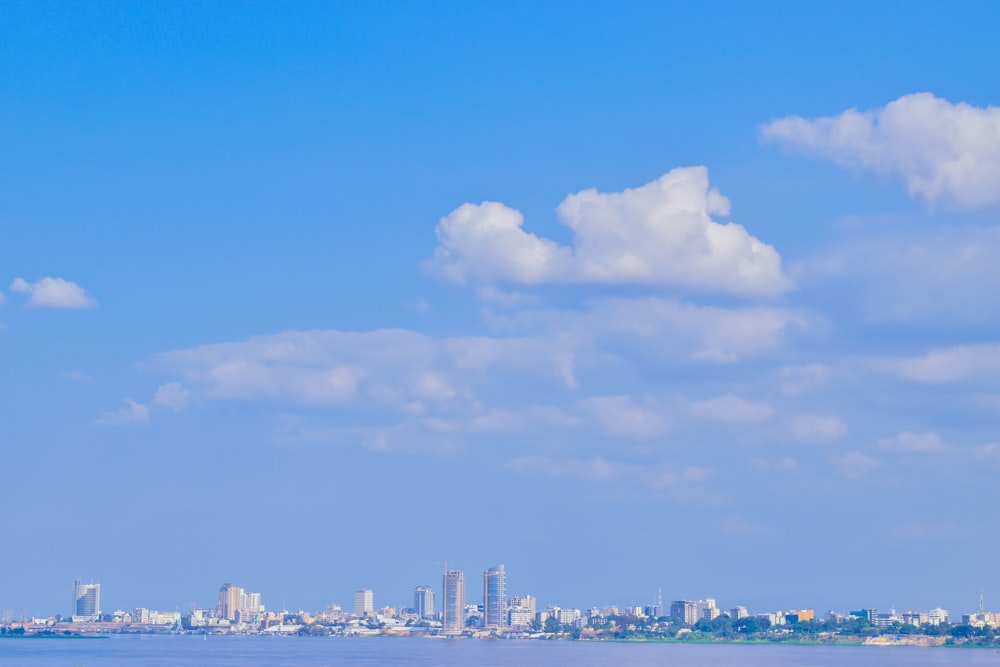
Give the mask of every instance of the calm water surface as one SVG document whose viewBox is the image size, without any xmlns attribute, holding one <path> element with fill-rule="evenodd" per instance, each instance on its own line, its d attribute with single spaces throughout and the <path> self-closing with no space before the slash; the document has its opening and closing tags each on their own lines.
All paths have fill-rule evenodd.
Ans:
<svg viewBox="0 0 1000 667">
<path fill-rule="evenodd" d="M 99 639 L 30 639 L 0 640 L 0 667 L 116 667 L 120 666 L 293 667 L 316 667 L 350 665 L 421 665 L 499 667 L 533 665 L 553 665 L 637 667 L 669 665 L 673 667 L 704 667 L 722 665 L 737 667 L 793 666 L 839 667 L 874 665 L 917 667 L 955 665 L 1000 665 L 1000 652 L 992 649 L 935 649 L 896 647 L 643 644 L 536 641 L 487 641 L 385 638 L 213 637 L 205 641 L 195 636 L 122 636 Z"/>
</svg>

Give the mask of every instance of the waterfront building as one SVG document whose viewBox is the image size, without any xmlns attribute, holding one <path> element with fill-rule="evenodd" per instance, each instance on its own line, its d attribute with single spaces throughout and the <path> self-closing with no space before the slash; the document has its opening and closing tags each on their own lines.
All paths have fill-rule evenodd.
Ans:
<svg viewBox="0 0 1000 667">
<path fill-rule="evenodd" d="M 518 630 L 524 630 L 530 628 L 531 624 L 534 619 L 534 613 L 526 607 L 516 606 L 512 606 L 509 611 L 508 619 L 509 627 Z"/>
<path fill-rule="evenodd" d="M 566 625 L 576 625 L 582 618 L 582 612 L 578 609 L 574 609 L 552 608 L 555 612 L 554 615 L 561 624 Z"/>
<path fill-rule="evenodd" d="M 904 625 L 911 625 L 917 627 L 919 627 L 928 623 L 928 617 L 927 613 L 914 611 L 903 611 L 902 616 Z"/>
<path fill-rule="evenodd" d="M 711 598 L 707 598 L 707 599 L 694 601 L 697 609 L 696 618 L 699 619 L 713 620 L 718 617 L 720 613 L 717 608 L 715 599 Z"/>
<path fill-rule="evenodd" d="M 945 624 L 949 623 L 949 616 L 948 611 L 941 608 L 936 608 L 927 612 L 927 623 L 937 626 L 943 623 Z"/>
<path fill-rule="evenodd" d="M 463 631 L 465 624 L 464 610 L 465 606 L 464 573 L 456 570 L 444 572 L 443 581 L 443 613 L 442 620 L 444 634 L 458 634 Z"/>
<path fill-rule="evenodd" d="M 149 623 L 149 609 L 145 608 L 133 608 L 131 615 L 131 622 L 138 624 L 145 624 Z"/>
<path fill-rule="evenodd" d="M 244 589 L 230 583 L 226 583 L 219 589 L 217 608 L 217 618 L 235 621 L 242 607 L 245 593 Z"/>
<path fill-rule="evenodd" d="M 524 596 L 512 595 L 509 601 L 509 608 L 513 608 L 518 607 L 530 610 L 533 617 L 536 612 L 537 599 L 530 595 L 522 595 Z"/>
<path fill-rule="evenodd" d="M 100 593 L 100 583 L 85 584 L 79 580 L 73 582 L 74 594 L 74 601 L 72 618 L 74 622 L 81 621 L 99 621 L 101 616 Z"/>
<path fill-rule="evenodd" d="M 749 617 L 748 609 L 745 606 L 739 605 L 730 609 L 729 615 L 733 620 L 737 620 Z"/>
<path fill-rule="evenodd" d="M 887 612 L 878 613 L 874 622 L 875 627 L 882 629 L 886 629 L 891 627 L 896 623 L 903 624 L 903 617 L 894 608 Z"/>
<path fill-rule="evenodd" d="M 354 614 L 357 616 L 371 616 L 374 612 L 374 606 L 373 591 L 370 589 L 362 589 L 354 592 Z"/>
<path fill-rule="evenodd" d="M 428 586 L 419 586 L 414 589 L 414 611 L 419 618 L 424 619 L 433 617 L 435 613 L 434 589 Z"/>
<path fill-rule="evenodd" d="M 785 619 L 787 623 L 807 622 L 815 619 L 815 610 L 793 610 L 784 613 Z"/>
<path fill-rule="evenodd" d="M 506 627 L 507 619 L 507 605 L 505 574 L 504 566 L 500 564 L 484 572 L 483 628 L 502 630 Z"/>
<path fill-rule="evenodd" d="M 698 620 L 698 605 L 696 602 L 687 600 L 678 600 L 671 603 L 671 616 L 680 623 L 687 625 L 694 625 Z"/>
</svg>

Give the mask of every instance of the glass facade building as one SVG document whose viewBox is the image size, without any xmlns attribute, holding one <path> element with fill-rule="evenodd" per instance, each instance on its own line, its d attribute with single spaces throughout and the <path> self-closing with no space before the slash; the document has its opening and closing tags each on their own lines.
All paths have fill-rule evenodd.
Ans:
<svg viewBox="0 0 1000 667">
<path fill-rule="evenodd" d="M 507 613 L 505 573 L 504 566 L 501 564 L 484 572 L 484 627 L 500 630 L 507 628 Z"/>
</svg>

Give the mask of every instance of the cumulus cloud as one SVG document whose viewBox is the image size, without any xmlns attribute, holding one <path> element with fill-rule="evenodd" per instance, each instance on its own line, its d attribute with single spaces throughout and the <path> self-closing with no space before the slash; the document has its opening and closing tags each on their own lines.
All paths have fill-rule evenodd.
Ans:
<svg viewBox="0 0 1000 667">
<path fill-rule="evenodd" d="M 28 295 L 28 307 L 75 309 L 87 309 L 96 307 L 97 303 L 82 287 L 75 283 L 59 278 L 45 277 L 31 284 L 20 277 L 14 280 L 10 287 L 12 292 Z"/>
<path fill-rule="evenodd" d="M 905 95 L 881 108 L 865 111 L 850 109 L 834 116 L 813 119 L 791 116 L 768 123 L 761 128 L 761 138 L 782 143 L 808 153 L 827 158 L 846 168 L 867 170 L 902 179 L 911 195 L 920 197 L 930 203 L 949 201 L 966 208 L 975 208 L 1000 203 L 1000 108 L 990 106 L 982 108 L 963 103 L 954 104 L 930 93 Z"/>
<path fill-rule="evenodd" d="M 915 433 L 904 431 L 894 436 L 880 439 L 875 444 L 881 450 L 919 453 L 944 453 L 952 450 L 938 434 L 933 432 Z"/>
<path fill-rule="evenodd" d="M 691 413 L 695 416 L 724 422 L 737 423 L 755 423 L 765 421 L 775 413 L 773 409 L 768 403 L 751 401 L 728 393 L 727 395 L 716 397 L 692 403 L 690 407 Z"/>
<path fill-rule="evenodd" d="M 617 193 L 601 193 L 592 188 L 566 197 L 557 210 L 560 221 L 574 233 L 573 246 L 565 246 L 525 231 L 523 214 L 498 202 L 465 203 L 440 221 L 436 229 L 439 245 L 425 266 L 431 272 L 453 282 L 486 285 L 497 283 L 530 285 L 564 283 L 630 284 L 679 288 L 741 295 L 766 296 L 784 293 L 793 286 L 782 270 L 779 253 L 771 246 L 750 235 L 742 225 L 718 222 L 711 216 L 728 216 L 729 201 L 709 185 L 708 172 L 704 167 L 676 168 L 652 183 Z"/>
<path fill-rule="evenodd" d="M 832 458 L 831 462 L 836 473 L 846 478 L 855 480 L 863 478 L 873 471 L 878 468 L 881 464 L 878 460 L 863 453 L 857 450 L 852 450 L 841 456 Z"/>
<path fill-rule="evenodd" d="M 179 411 L 185 408 L 191 399 L 191 392 L 184 387 L 179 383 L 174 382 L 161 385 L 154 394 L 153 404 L 159 407 L 163 407 L 175 411 Z"/>
<path fill-rule="evenodd" d="M 126 405 L 118 410 L 110 412 L 104 414 L 96 420 L 97 425 L 114 426 L 144 423 L 149 419 L 149 407 L 137 402 L 130 398 L 125 398 Z"/>
</svg>

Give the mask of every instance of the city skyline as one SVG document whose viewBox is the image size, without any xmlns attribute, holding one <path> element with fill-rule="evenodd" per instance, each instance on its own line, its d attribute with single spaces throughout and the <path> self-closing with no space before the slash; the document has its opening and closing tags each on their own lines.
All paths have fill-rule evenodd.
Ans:
<svg viewBox="0 0 1000 667">
<path fill-rule="evenodd" d="M 996 588 L 991 574 L 967 563 L 997 550 L 998 522 L 990 502 L 1000 469 L 1000 223 L 1000 98 L 992 88 L 1000 5 L 993 3 L 626 3 L 321 3 L 79 5 L 47 1 L 6 5 L 0 30 L 0 424 L 0 609 L 67 611 L 67 581 L 100 581 L 100 606 L 216 609 L 222 582 L 250 586 L 226 601 L 227 613 L 252 613 L 248 591 L 260 591 L 274 608 L 353 607 L 355 591 L 373 590 L 373 606 L 410 603 L 416 585 L 432 586 L 442 607 L 443 558 L 464 575 L 461 598 L 479 598 L 488 585 L 562 605 L 646 604 L 661 585 L 666 603 L 715 597 L 754 609 L 849 609 L 868 599 L 901 609 L 960 609 Z M 501 562 L 504 578 L 480 578 Z"/>
<path fill-rule="evenodd" d="M 506 569 L 502 563 L 484 571 L 482 597 L 478 602 L 465 596 L 465 573 L 442 562 L 441 598 L 444 606 L 438 611 L 434 605 L 435 591 L 433 587 L 418 585 L 413 588 L 413 607 L 406 607 L 393 601 L 376 607 L 374 590 L 367 588 L 353 591 L 353 605 L 343 606 L 333 601 L 320 610 L 266 609 L 261 594 L 227 582 L 220 586 L 215 606 L 200 607 L 194 602 L 186 612 L 150 609 L 142 606 L 117 605 L 115 616 L 127 613 L 124 609 L 176 623 L 184 616 L 217 622 L 231 623 L 233 627 L 255 628 L 267 617 L 275 623 L 274 614 L 285 615 L 334 613 L 357 619 L 380 619 L 385 615 L 407 614 L 416 620 L 436 620 L 443 634 L 458 634 L 470 630 L 503 634 L 510 630 L 522 630 L 537 617 L 538 604 L 536 595 L 518 594 L 506 595 Z M 544 608 L 547 614 L 567 612 L 571 618 L 560 622 L 570 625 L 580 618 L 597 614 L 655 618 L 668 617 L 691 627 L 701 620 L 712 621 L 724 614 L 737 620 L 751 616 L 770 619 L 771 626 L 786 623 L 819 619 L 816 609 L 800 610 L 795 604 L 770 610 L 752 609 L 743 604 L 719 605 L 716 598 L 676 599 L 665 606 L 662 587 L 658 587 L 652 604 L 641 601 L 593 604 L 581 608 L 564 607 L 557 601 L 549 601 Z M 940 606 L 922 612 L 900 611 L 892 604 L 888 611 L 869 600 L 853 605 L 862 611 L 826 610 L 822 615 L 842 617 L 864 613 L 874 627 L 886 627 L 893 621 L 916 625 L 960 622 Z M 86 583 L 78 579 L 73 581 L 72 614 L 28 614 L 22 609 L 19 618 L 60 616 L 75 623 L 95 622 L 113 614 L 107 609 L 101 609 L 101 582 Z M 1000 613 L 989 611 L 984 590 L 978 594 L 978 608 L 963 608 L 962 619 L 979 616 L 1000 627 Z M 14 610 L 0 608 L 0 621 L 14 621 Z"/>
<path fill-rule="evenodd" d="M 373 606 L 373 589 L 355 590 L 353 610 L 349 611 L 334 603 L 319 611 L 266 609 L 260 595 L 228 582 L 219 588 L 216 608 L 192 608 L 187 614 L 139 607 L 109 612 L 101 610 L 99 582 L 74 581 L 73 615 L 66 617 L 13 617 L 8 611 L 0 610 L 0 632 L 85 634 L 186 632 L 256 634 L 316 634 L 411 636 L 438 634 L 449 636 L 525 638 L 572 631 L 574 638 L 594 639 L 609 630 L 609 637 L 637 636 L 682 639 L 685 633 L 700 632 L 731 640 L 753 636 L 783 642 L 791 631 L 805 638 L 836 634 L 841 642 L 855 643 L 881 633 L 922 636 L 910 643 L 927 646 L 982 637 L 988 644 L 1000 624 L 1000 613 L 988 611 L 981 591 L 978 610 L 952 616 L 947 609 L 914 610 L 880 609 L 867 604 L 849 612 L 830 610 L 824 613 L 805 608 L 750 610 L 744 604 L 721 609 L 715 598 L 673 600 L 666 608 L 661 588 L 657 588 L 655 605 L 597 605 L 582 609 L 550 604 L 540 611 L 534 595 L 504 595 L 506 572 L 502 564 L 485 570 L 482 604 L 466 604 L 464 597 L 464 572 L 443 566 L 442 597 L 446 602 L 439 615 L 428 602 L 434 591 L 426 586 L 414 587 L 414 607 Z M 885 639 L 872 638 L 875 643 L 885 643 Z"/>
</svg>

